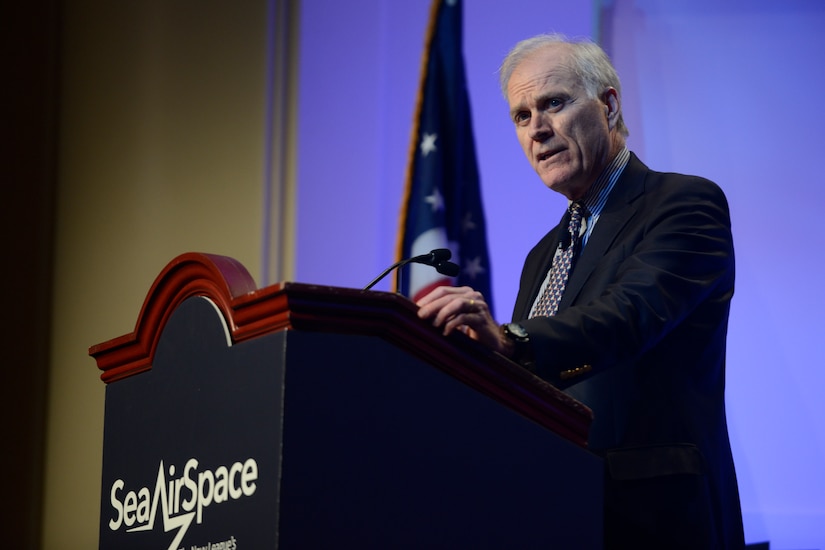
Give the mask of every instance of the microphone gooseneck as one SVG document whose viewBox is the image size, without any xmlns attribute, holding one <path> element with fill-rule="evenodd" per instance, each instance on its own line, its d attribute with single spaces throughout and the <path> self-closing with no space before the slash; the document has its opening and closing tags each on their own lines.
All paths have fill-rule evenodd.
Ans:
<svg viewBox="0 0 825 550">
<path fill-rule="evenodd" d="M 434 267 L 440 273 L 452 277 L 457 276 L 461 268 L 458 265 L 449 261 L 452 255 L 451 250 L 444 248 L 435 249 L 426 254 L 416 256 L 398 261 L 387 268 L 365 287 L 364 290 L 369 290 L 393 270 L 398 270 L 402 267 L 410 263 L 418 263 Z M 396 288 L 400 288 L 399 284 Z"/>
</svg>

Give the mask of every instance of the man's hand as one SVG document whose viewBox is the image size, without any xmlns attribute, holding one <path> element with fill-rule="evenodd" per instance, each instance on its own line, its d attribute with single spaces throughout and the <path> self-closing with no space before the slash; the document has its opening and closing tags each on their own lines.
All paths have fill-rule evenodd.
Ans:
<svg viewBox="0 0 825 550">
<path fill-rule="evenodd" d="M 512 343 L 504 337 L 499 326 L 492 317 L 488 306 L 482 294 L 469 287 L 440 286 L 417 302 L 420 307 L 418 314 L 419 318 L 431 320 L 434 326 L 442 328 L 445 336 L 456 330 L 463 332 L 472 338 L 481 342 L 498 352 L 507 355 L 512 354 Z"/>
</svg>

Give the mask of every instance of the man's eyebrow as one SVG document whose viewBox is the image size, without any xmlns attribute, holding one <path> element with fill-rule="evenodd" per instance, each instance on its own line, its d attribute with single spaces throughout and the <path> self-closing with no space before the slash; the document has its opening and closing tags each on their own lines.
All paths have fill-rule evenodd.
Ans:
<svg viewBox="0 0 825 550">
<path fill-rule="evenodd" d="M 544 92 L 534 98 L 536 104 L 541 104 L 551 99 L 559 98 L 566 101 L 574 96 L 567 88 L 556 88 Z M 517 113 L 523 110 L 529 109 L 524 101 L 515 104 L 510 110 L 511 117 Z"/>
<path fill-rule="evenodd" d="M 526 109 L 526 108 L 523 102 L 520 102 L 512 107 L 509 111 L 510 118 L 513 118 L 517 113 L 522 111 Z"/>
</svg>

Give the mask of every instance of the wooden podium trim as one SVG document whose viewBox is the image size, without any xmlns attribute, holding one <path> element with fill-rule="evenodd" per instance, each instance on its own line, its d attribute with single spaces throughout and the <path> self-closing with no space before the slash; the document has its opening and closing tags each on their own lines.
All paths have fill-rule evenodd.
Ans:
<svg viewBox="0 0 825 550">
<path fill-rule="evenodd" d="M 246 269 L 233 258 L 201 253 L 188 253 L 177 257 L 165 267 L 153 284 L 145 300 L 133 332 L 91 347 L 88 352 L 96 360 L 103 382 L 110 383 L 150 369 L 159 338 L 170 315 L 184 300 L 194 296 L 203 296 L 212 300 L 223 314 L 230 331 L 232 342 L 236 343 L 280 330 L 301 330 L 377 336 L 422 359 L 473 388 L 581 446 L 585 446 L 592 415 L 588 408 L 514 363 L 460 333 L 445 338 L 440 332 L 415 314 L 417 306 L 403 296 L 391 293 L 286 282 L 259 289 Z"/>
</svg>

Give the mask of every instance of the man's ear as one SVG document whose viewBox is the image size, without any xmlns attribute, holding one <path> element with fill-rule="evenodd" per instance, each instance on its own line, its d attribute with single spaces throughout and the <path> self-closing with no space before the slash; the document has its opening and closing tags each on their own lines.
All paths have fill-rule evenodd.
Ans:
<svg viewBox="0 0 825 550">
<path fill-rule="evenodd" d="M 618 93 L 616 89 L 610 86 L 604 93 L 603 98 L 605 113 L 608 123 L 609 128 L 612 130 L 617 126 L 619 118 L 620 108 L 620 101 Z"/>
</svg>

